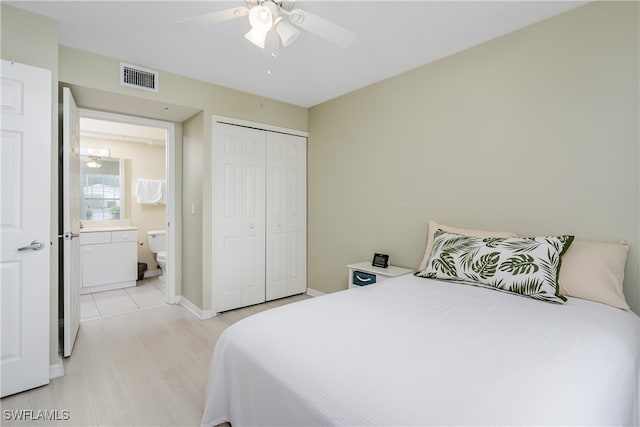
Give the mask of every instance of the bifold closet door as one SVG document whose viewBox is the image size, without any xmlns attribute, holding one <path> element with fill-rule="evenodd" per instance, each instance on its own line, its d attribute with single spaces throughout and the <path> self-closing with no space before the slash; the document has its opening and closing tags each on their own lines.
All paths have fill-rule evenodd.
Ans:
<svg viewBox="0 0 640 427">
<path fill-rule="evenodd" d="M 306 138 L 297 136 L 272 132 L 267 132 L 266 193 L 266 226 L 267 230 L 266 245 L 266 301 L 306 292 L 307 287 L 306 276 Z"/>
<path fill-rule="evenodd" d="M 214 124 L 213 159 L 213 193 L 212 198 L 213 232 L 212 270 L 213 290 L 215 299 L 214 310 L 218 312 L 258 303 L 265 301 L 265 151 L 266 135 L 264 131 L 219 123 Z"/>
</svg>

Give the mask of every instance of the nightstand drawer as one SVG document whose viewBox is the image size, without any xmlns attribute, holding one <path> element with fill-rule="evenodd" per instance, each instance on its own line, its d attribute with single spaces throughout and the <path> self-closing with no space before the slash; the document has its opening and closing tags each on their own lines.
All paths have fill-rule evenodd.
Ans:
<svg viewBox="0 0 640 427">
<path fill-rule="evenodd" d="M 352 281 L 353 285 L 360 286 L 364 286 L 376 283 L 376 275 L 360 271 L 353 271 Z"/>
<path fill-rule="evenodd" d="M 387 279 L 411 273 L 415 270 L 390 265 L 386 268 L 373 267 L 371 261 L 366 261 L 347 265 L 348 273 L 348 288 L 362 288 L 363 286 L 382 282 Z"/>
</svg>

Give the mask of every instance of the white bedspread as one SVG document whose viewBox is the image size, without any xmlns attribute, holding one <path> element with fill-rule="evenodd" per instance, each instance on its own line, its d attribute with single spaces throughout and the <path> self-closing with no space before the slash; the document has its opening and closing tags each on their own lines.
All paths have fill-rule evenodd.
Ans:
<svg viewBox="0 0 640 427">
<path fill-rule="evenodd" d="M 249 425 L 290 426 L 521 425 L 638 425 L 638 401 L 640 320 L 635 314 L 600 304 L 572 298 L 562 306 L 472 286 L 440 282 L 407 275 L 373 285 L 306 300 L 257 314 L 232 325 L 222 334 L 214 352 L 202 425 L 215 425 L 228 420 L 235 427 Z"/>
</svg>

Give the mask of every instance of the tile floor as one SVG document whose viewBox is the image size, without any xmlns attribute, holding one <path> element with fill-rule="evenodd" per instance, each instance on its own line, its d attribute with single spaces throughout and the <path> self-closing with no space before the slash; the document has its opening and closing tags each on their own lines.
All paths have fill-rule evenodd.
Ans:
<svg viewBox="0 0 640 427">
<path fill-rule="evenodd" d="M 153 307 L 161 306 L 166 303 L 166 288 L 165 283 L 156 277 L 140 280 L 135 287 L 114 290 L 81 295 L 81 321 L 86 321 L 115 315 Z"/>
</svg>

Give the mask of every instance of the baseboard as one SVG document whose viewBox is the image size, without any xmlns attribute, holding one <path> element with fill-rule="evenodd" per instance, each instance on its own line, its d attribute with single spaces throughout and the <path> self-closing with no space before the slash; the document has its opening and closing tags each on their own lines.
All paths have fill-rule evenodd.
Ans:
<svg viewBox="0 0 640 427">
<path fill-rule="evenodd" d="M 322 296 L 327 294 L 325 293 L 311 288 L 307 288 L 307 290 L 306 294 L 313 297 L 317 297 Z"/>
<path fill-rule="evenodd" d="M 214 313 L 211 309 L 207 310 L 203 310 L 198 307 L 186 298 L 183 296 L 179 296 L 177 303 L 181 305 L 186 309 L 197 317 L 201 320 L 205 320 L 213 317 L 217 315 L 217 313 Z M 317 297 L 327 295 L 323 292 L 319 291 L 309 288 L 307 288 L 306 294 L 313 297 Z"/>
<path fill-rule="evenodd" d="M 198 307 L 190 301 L 183 296 L 179 297 L 179 304 L 189 311 L 201 320 L 205 320 L 215 316 L 215 314 L 210 310 L 203 310 Z"/>
<path fill-rule="evenodd" d="M 59 377 L 64 376 L 64 371 L 63 358 L 59 353 L 58 356 L 58 362 L 49 366 L 49 378 L 51 379 Z"/>
</svg>

